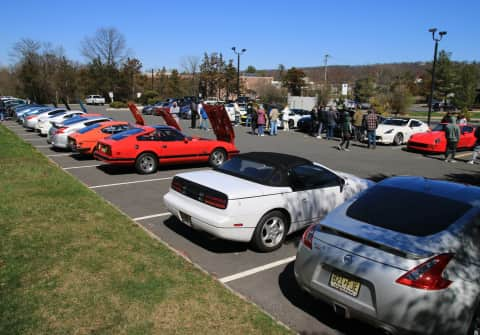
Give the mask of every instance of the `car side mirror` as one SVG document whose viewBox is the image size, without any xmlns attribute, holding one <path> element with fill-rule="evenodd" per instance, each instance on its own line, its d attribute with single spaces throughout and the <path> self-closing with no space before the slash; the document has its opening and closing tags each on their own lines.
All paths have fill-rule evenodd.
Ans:
<svg viewBox="0 0 480 335">
<path fill-rule="evenodd" d="M 339 177 L 338 182 L 339 182 L 340 192 L 343 192 L 345 184 L 345 180 L 343 178 Z"/>
</svg>

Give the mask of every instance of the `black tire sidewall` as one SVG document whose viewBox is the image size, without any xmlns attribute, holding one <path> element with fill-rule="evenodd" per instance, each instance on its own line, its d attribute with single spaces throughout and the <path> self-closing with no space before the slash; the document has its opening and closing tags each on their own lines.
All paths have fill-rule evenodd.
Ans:
<svg viewBox="0 0 480 335">
<path fill-rule="evenodd" d="M 280 248 L 285 240 L 287 234 L 288 228 L 287 218 L 282 212 L 277 210 L 273 210 L 263 215 L 256 227 L 251 242 L 253 247 L 257 250 L 261 252 L 270 252 Z M 261 237 L 261 233 L 264 225 L 267 220 L 275 216 L 280 217 L 284 224 L 284 234 L 279 244 L 273 247 L 268 247 L 264 245 Z"/>
</svg>

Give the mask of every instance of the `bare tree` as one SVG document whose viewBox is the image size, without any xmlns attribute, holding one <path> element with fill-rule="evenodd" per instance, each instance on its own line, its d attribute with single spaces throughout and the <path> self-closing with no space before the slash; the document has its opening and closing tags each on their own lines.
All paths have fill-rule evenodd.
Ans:
<svg viewBox="0 0 480 335">
<path fill-rule="evenodd" d="M 41 43 L 28 38 L 24 38 L 14 44 L 13 48 L 9 55 L 16 61 L 19 61 L 29 57 L 38 53 L 41 48 Z"/>
<path fill-rule="evenodd" d="M 112 66 L 117 66 L 125 60 L 127 56 L 126 43 L 125 36 L 115 28 L 109 27 L 111 28 L 101 28 L 97 30 L 94 36 L 84 38 L 81 44 L 81 52 L 88 60 L 92 61 L 98 59 L 104 64 Z"/>
<path fill-rule="evenodd" d="M 181 66 L 184 72 L 187 74 L 191 75 L 191 83 L 190 88 L 191 94 L 195 96 L 198 94 L 197 73 L 199 69 L 200 57 L 194 56 L 187 56 L 182 58 L 181 62 Z"/>
</svg>

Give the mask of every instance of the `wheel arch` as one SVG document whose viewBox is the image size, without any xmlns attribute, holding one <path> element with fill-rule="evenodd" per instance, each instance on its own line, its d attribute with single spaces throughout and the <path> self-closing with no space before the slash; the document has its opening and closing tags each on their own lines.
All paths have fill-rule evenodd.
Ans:
<svg viewBox="0 0 480 335">
<path fill-rule="evenodd" d="M 285 215 L 286 221 L 286 231 L 288 235 L 288 233 L 290 229 L 291 223 L 291 216 L 288 210 L 284 208 L 279 207 L 277 208 L 272 208 L 266 211 L 259 219 L 257 223 L 260 222 L 263 217 L 270 213 L 274 211 L 278 211 Z M 253 239 L 253 236 L 252 237 Z"/>
</svg>

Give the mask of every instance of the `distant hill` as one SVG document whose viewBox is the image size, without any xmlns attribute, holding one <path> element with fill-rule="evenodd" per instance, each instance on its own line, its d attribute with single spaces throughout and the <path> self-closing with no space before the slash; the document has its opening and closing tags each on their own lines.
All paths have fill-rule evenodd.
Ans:
<svg viewBox="0 0 480 335">
<path fill-rule="evenodd" d="M 335 84 L 348 83 L 353 84 L 356 80 L 370 76 L 374 78 L 380 84 L 388 83 L 398 76 L 408 72 L 415 77 L 419 76 L 423 77 L 427 70 L 431 69 L 431 63 L 417 62 L 415 63 L 400 63 L 382 64 L 364 65 L 358 66 L 336 65 L 328 66 L 327 71 L 328 83 Z M 324 81 L 325 68 L 322 66 L 314 67 L 299 68 L 304 71 L 309 79 L 315 82 L 320 82 Z M 261 72 L 268 76 L 273 76 L 277 81 L 281 78 L 278 70 L 262 70 L 256 72 Z"/>
</svg>

